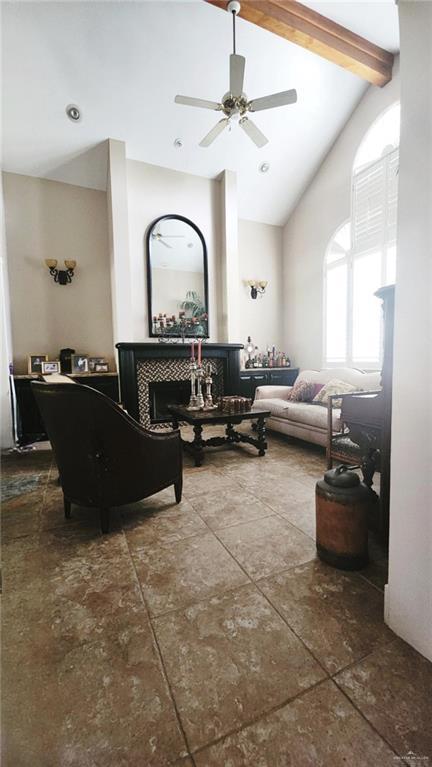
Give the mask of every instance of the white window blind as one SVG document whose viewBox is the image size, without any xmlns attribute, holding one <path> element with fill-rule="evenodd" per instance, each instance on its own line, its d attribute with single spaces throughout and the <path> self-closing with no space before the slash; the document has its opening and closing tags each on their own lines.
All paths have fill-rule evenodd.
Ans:
<svg viewBox="0 0 432 767">
<path fill-rule="evenodd" d="M 398 148 L 393 150 L 377 161 L 362 169 L 353 176 L 352 197 L 352 249 L 353 255 L 384 247 L 389 245 L 396 240 L 397 193 L 399 153 Z"/>
</svg>

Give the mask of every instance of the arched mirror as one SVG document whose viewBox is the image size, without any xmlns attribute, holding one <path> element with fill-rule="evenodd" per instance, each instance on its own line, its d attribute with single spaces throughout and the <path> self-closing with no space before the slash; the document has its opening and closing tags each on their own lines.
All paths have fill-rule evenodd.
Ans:
<svg viewBox="0 0 432 767">
<path fill-rule="evenodd" d="M 191 220 L 178 215 L 166 215 L 155 220 L 149 227 L 146 238 L 147 250 L 147 271 L 149 326 L 150 337 L 196 338 L 209 336 L 208 309 L 208 280 L 206 243 L 200 230 Z"/>
</svg>

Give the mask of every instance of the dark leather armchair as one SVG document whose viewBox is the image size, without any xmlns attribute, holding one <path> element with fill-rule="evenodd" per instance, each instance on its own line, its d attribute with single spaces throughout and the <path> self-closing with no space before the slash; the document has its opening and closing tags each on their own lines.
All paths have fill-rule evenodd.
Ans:
<svg viewBox="0 0 432 767">
<path fill-rule="evenodd" d="M 71 517 L 71 503 L 100 509 L 101 532 L 108 533 L 110 507 L 132 503 L 156 493 L 170 485 L 174 485 L 176 502 L 180 503 L 182 492 L 182 448 L 179 432 L 158 433 L 147 431 L 104 394 L 84 385 L 55 384 L 35 381 L 31 386 L 50 440 L 58 467 L 64 498 L 65 518 Z"/>
</svg>

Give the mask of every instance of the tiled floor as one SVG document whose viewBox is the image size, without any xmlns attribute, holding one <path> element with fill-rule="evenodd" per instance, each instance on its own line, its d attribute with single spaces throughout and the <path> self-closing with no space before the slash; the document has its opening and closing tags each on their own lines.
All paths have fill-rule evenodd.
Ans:
<svg viewBox="0 0 432 767">
<path fill-rule="evenodd" d="M 314 538 L 314 485 L 325 467 L 322 450 L 273 436 L 265 459 L 247 446 L 209 451 L 203 468 L 195 470 L 185 458 L 184 501 L 175 506 L 173 490 L 113 513 L 111 535 L 101 536 L 94 512 L 74 507 L 72 521 L 64 521 L 61 494 L 48 450 L 6 458 L 3 467 L 9 497 L 2 508 L 4 573 L 3 620 L 3 722 L 5 767 L 151 767 L 388 767 L 406 763 L 432 767 L 432 665 L 393 635 L 383 622 L 383 586 L 387 566 L 382 551 L 374 545 L 374 561 L 363 573 L 342 573 L 316 560 Z"/>
</svg>

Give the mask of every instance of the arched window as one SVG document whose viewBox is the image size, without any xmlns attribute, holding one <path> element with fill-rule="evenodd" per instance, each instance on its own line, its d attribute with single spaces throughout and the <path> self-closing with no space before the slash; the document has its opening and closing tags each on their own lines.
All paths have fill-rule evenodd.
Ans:
<svg viewBox="0 0 432 767">
<path fill-rule="evenodd" d="M 396 229 L 398 152 L 400 107 L 396 104 L 379 117 L 365 136 L 357 152 L 353 167 L 352 186 L 351 218 L 336 230 L 326 250 L 324 267 L 324 363 L 328 366 L 339 366 L 344 365 L 368 369 L 380 367 L 382 345 L 382 325 L 380 304 L 374 294 L 383 285 L 395 282 L 396 262 Z"/>
</svg>

